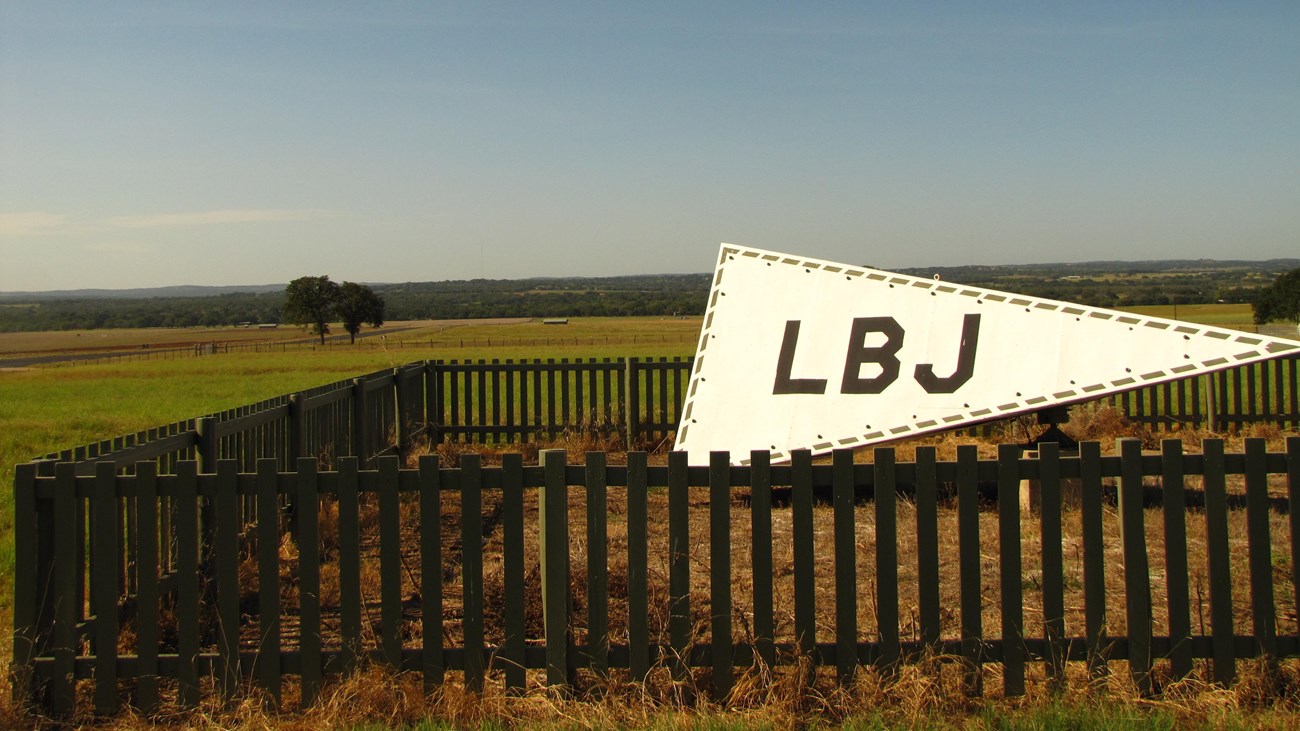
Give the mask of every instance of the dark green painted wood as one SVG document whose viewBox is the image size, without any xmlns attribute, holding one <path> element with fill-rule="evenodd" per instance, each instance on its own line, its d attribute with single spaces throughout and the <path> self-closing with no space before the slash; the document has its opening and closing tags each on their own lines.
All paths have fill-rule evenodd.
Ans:
<svg viewBox="0 0 1300 731">
<path fill-rule="evenodd" d="M 690 606 L 690 558 L 687 454 L 683 452 L 670 452 L 669 457 L 668 472 L 669 526 L 669 639 L 672 656 L 671 662 L 675 678 L 684 678 L 688 672 L 688 649 L 692 642 L 692 632 Z"/>
<path fill-rule="evenodd" d="M 999 533 L 999 575 L 1001 606 L 1001 629 L 1003 642 L 1004 696 L 1019 696 L 1025 693 L 1025 664 L 1023 606 L 1023 577 L 1020 535 L 1019 495 L 1020 479 L 1018 465 L 1021 447 L 1013 444 L 1000 444 L 998 451 L 998 469 L 997 490 Z"/>
<path fill-rule="evenodd" d="M 105 716 L 114 714 L 118 708 L 117 646 L 119 627 L 117 607 L 119 591 L 117 571 L 117 559 L 119 554 L 117 517 L 120 513 L 116 489 L 116 470 L 113 462 L 99 462 L 96 466 L 91 518 L 95 525 L 93 550 L 91 554 L 91 579 L 95 588 L 92 611 L 95 615 L 93 641 L 95 682 L 94 693 L 94 706 L 97 715 Z"/>
<path fill-rule="evenodd" d="M 921 641 L 934 653 L 938 653 L 941 634 L 941 624 L 939 556 L 936 450 L 934 446 L 922 446 L 916 448 L 915 457 L 916 471 L 915 488 L 918 607 Z"/>
<path fill-rule="evenodd" d="M 180 705 L 187 708 L 197 707 L 201 700 L 197 662 L 200 645 L 200 606 L 198 548 L 198 487 L 197 464 L 191 460 L 176 465 L 174 539 L 176 546 L 176 587 L 177 597 L 176 610 L 178 629 L 178 656 L 177 661 Z"/>
<path fill-rule="evenodd" d="M 461 511 L 463 616 L 462 627 L 464 642 L 464 668 L 466 688 L 475 693 L 482 691 L 485 677 L 484 646 L 483 545 L 482 516 L 482 480 L 481 459 L 478 454 L 461 455 Z"/>
<path fill-rule="evenodd" d="M 1150 695 L 1152 691 L 1151 625 L 1153 616 L 1151 600 L 1149 563 L 1146 551 L 1140 440 L 1118 439 L 1117 450 L 1121 456 L 1121 474 L 1119 490 L 1120 533 L 1124 565 L 1126 621 L 1129 652 L 1128 662 L 1133 680 L 1142 696 Z"/>
<path fill-rule="evenodd" d="M 49 698 L 51 713 L 59 718 L 71 713 L 75 700 L 75 687 L 73 681 L 74 660 L 77 653 L 76 625 L 78 612 L 73 599 L 78 594 L 77 585 L 81 578 L 77 573 L 76 542 L 67 538 L 76 534 L 77 499 L 75 495 L 75 464 L 59 463 L 56 468 L 55 499 L 54 590 L 55 598 L 52 650 L 55 674 L 50 683 Z"/>
<path fill-rule="evenodd" d="M 1095 678 L 1106 673 L 1107 641 L 1105 631 L 1106 614 L 1105 551 L 1103 528 L 1101 461 L 1100 443 L 1094 441 L 1080 442 L 1081 508 L 1081 525 L 1083 549 L 1083 558 L 1086 654 L 1091 676 Z"/>
<path fill-rule="evenodd" d="M 1245 481 L 1247 504 L 1247 527 L 1248 553 L 1253 629 L 1259 652 L 1271 661 L 1275 661 L 1278 656 L 1271 548 L 1269 522 L 1271 509 L 1269 504 L 1265 439 L 1248 437 L 1245 441 Z"/>
<path fill-rule="evenodd" d="M 301 704 L 305 709 L 314 706 L 320 692 L 322 683 L 320 582 L 319 483 L 316 458 L 301 457 L 296 460 L 296 483 L 297 537 L 299 560 L 299 638 L 301 693 Z"/>
<path fill-rule="evenodd" d="M 895 673 L 901 658 L 899 599 L 898 541 L 896 497 L 897 483 L 894 448 L 876 448 L 874 459 L 874 487 L 876 534 L 876 562 L 877 616 L 880 649 L 877 665 L 890 673 Z"/>
<path fill-rule="evenodd" d="M 606 677 L 609 666 L 609 625 L 608 616 L 609 584 L 608 580 L 607 471 L 605 452 L 587 452 L 585 466 L 587 554 L 587 613 L 588 635 L 587 651 L 589 666 L 599 676 Z"/>
<path fill-rule="evenodd" d="M 1064 687 L 1066 651 L 1065 636 L 1064 567 L 1062 543 L 1062 505 L 1059 454 L 1059 445 L 1054 442 L 1042 442 L 1039 446 L 1040 520 L 1040 555 L 1042 582 L 1042 602 L 1047 653 L 1045 660 L 1047 674 L 1052 689 L 1058 691 Z"/>
<path fill-rule="evenodd" d="M 443 598 L 441 542 L 441 476 L 438 455 L 423 455 L 418 462 L 421 543 L 420 556 L 421 625 L 422 673 L 426 692 L 443 683 L 445 668 L 443 653 Z"/>
<path fill-rule="evenodd" d="M 835 619 L 837 676 L 841 683 L 850 683 L 857 671 L 857 573 L 856 569 L 855 496 L 853 451 L 849 449 L 834 450 L 832 458 L 832 486 L 835 586 Z"/>
<path fill-rule="evenodd" d="M 1167 439 L 1162 441 L 1162 473 L 1163 511 L 1165 538 L 1165 562 L 1171 670 L 1176 679 L 1185 678 L 1193 668 L 1190 615 L 1184 474 L 1183 463 L 1183 442 L 1179 439 Z"/>
<path fill-rule="evenodd" d="M 273 705 L 279 706 L 281 699 L 281 670 L 280 661 L 281 639 L 281 616 L 279 556 L 280 539 L 277 460 L 269 459 L 258 459 L 256 476 L 258 581 L 258 618 L 259 636 L 256 666 L 259 685 L 268 695 Z"/>
<path fill-rule="evenodd" d="M 367 424 L 366 396 L 363 379 L 353 379 L 351 432 L 352 440 L 351 448 L 352 452 L 350 456 L 356 457 L 361 464 L 366 464 L 369 458 Z"/>
<path fill-rule="evenodd" d="M 753 639 L 759 658 L 767 668 L 775 667 L 776 661 L 774 619 L 772 538 L 772 481 L 770 467 L 770 451 L 756 450 L 750 453 L 751 552 L 753 595 Z"/>
<path fill-rule="evenodd" d="M 219 633 L 218 648 L 222 667 L 220 679 L 223 698 L 233 698 L 242 680 L 239 655 L 239 645 L 241 626 L 239 575 L 239 538 L 242 527 L 238 515 L 238 463 L 233 460 L 220 460 L 216 465 L 216 494 L 212 499 L 215 504 L 216 528 L 214 539 L 214 559 L 217 588 L 218 629 Z"/>
<path fill-rule="evenodd" d="M 506 690 L 513 694 L 522 693 L 526 684 L 525 661 L 525 600 L 523 465 L 522 454 L 509 453 L 502 456 L 502 534 L 503 588 L 503 628 L 505 635 L 499 658 L 504 666 Z"/>
<path fill-rule="evenodd" d="M 342 638 L 342 668 L 346 673 L 355 667 L 360 653 L 361 610 L 359 524 L 358 501 L 358 459 L 354 456 L 338 459 L 338 506 L 339 548 L 338 556 L 340 593 L 340 630 Z"/>
<path fill-rule="evenodd" d="M 629 666 L 631 679 L 635 682 L 643 682 L 650 670 L 648 612 L 649 608 L 648 591 L 648 489 L 647 453 L 639 451 L 627 453 L 628 476 L 627 480 L 628 586 L 628 618 Z"/>
<path fill-rule="evenodd" d="M 38 593 L 38 512 L 36 494 L 37 467 L 34 463 L 18 464 L 15 468 L 13 530 L 14 539 L 13 640 L 13 686 L 15 704 L 21 708 L 31 701 L 35 690 L 33 661 L 37 654 L 37 645 L 41 639 L 38 625 L 40 597 Z"/>
<path fill-rule="evenodd" d="M 978 461 L 978 447 L 974 445 L 960 445 L 957 449 L 958 537 L 959 547 L 958 553 L 961 617 L 961 654 L 967 666 L 966 691 L 977 696 L 982 693 L 982 585 L 980 562 Z"/>
<path fill-rule="evenodd" d="M 805 448 L 791 451 L 791 513 L 794 566 L 794 598 L 796 646 L 801 654 L 816 664 L 819 656 L 816 650 L 816 623 L 815 600 L 813 497 L 811 452 Z"/>
<path fill-rule="evenodd" d="M 381 595 L 381 645 L 386 663 L 391 667 L 401 669 L 403 606 L 401 563 L 400 498 L 398 490 L 399 458 L 394 455 L 386 455 L 377 459 L 379 482 L 379 539 Z"/>
<path fill-rule="evenodd" d="M 1300 436 L 1291 436 L 1286 439 L 1286 456 L 1290 538 L 1293 588 L 1294 586 L 1294 600 L 1293 609 L 1300 618 Z M 1297 396 L 1293 390 L 1292 396 L 1293 404 Z"/>
<path fill-rule="evenodd" d="M 157 711 L 159 699 L 158 695 L 159 595 L 159 510 L 156 463 L 142 462 L 136 465 L 136 492 L 138 535 L 137 554 L 137 568 L 136 649 L 138 672 L 135 689 L 134 705 L 143 715 L 150 716 Z"/>
<path fill-rule="evenodd" d="M 710 506 L 710 602 L 712 665 L 711 672 L 712 690 L 716 699 L 725 700 L 731 692 L 734 684 L 734 667 L 732 633 L 732 619 L 730 509 L 731 488 L 730 483 L 730 454 L 724 451 L 710 452 L 709 486 Z"/>
<path fill-rule="evenodd" d="M 539 551 L 541 559 L 542 596 L 546 653 L 547 685 L 556 689 L 565 689 L 573 683 L 569 652 L 572 640 L 569 614 L 571 603 L 569 580 L 568 507 L 566 468 L 567 459 L 564 450 L 544 450 L 540 455 L 544 481 L 539 498 Z"/>
<path fill-rule="evenodd" d="M 1223 439 L 1203 439 L 1206 544 L 1210 589 L 1213 672 L 1216 681 L 1226 686 L 1230 686 L 1235 678 L 1235 659 L 1230 561 L 1226 560 L 1230 550 L 1227 520 L 1226 487 Z"/>
</svg>

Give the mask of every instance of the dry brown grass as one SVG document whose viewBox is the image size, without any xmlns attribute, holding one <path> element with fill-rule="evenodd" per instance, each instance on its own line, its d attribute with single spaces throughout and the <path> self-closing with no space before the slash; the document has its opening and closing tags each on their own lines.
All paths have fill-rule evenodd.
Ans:
<svg viewBox="0 0 1300 731">
<path fill-rule="evenodd" d="M 989 663 L 982 671 L 986 698 L 966 694 L 960 664 L 947 657 L 924 657 L 888 676 L 864 666 L 847 687 L 836 682 L 833 668 L 812 668 L 804 658 L 776 669 L 757 667 L 740 672 L 728 698 L 710 699 L 707 669 L 675 680 L 665 667 L 655 669 L 646 684 L 633 683 L 617 668 L 604 678 L 580 671 L 573 696 L 561 698 L 546 689 L 542 672 L 529 671 L 523 696 L 506 696 L 499 669 L 490 670 L 488 687 L 480 696 L 464 690 L 455 671 L 433 694 L 425 695 L 420 677 L 371 665 L 351 676 L 332 679 L 315 707 L 300 708 L 295 678 L 285 683 L 282 712 L 269 712 L 257 690 L 249 689 L 232 705 L 210 700 L 198 711 L 167 707 L 151 720 L 127 714 L 104 723 L 113 728 L 143 728 L 158 723 L 184 727 L 296 729 L 411 726 L 430 719 L 452 727 L 693 728 L 720 726 L 795 728 L 860 720 L 903 726 L 983 727 L 990 717 L 1051 712 L 1059 708 L 1085 716 L 1125 709 L 1187 725 L 1293 728 L 1300 726 L 1300 664 L 1287 660 L 1274 672 L 1257 661 L 1239 663 L 1240 682 L 1227 690 L 1211 683 L 1208 661 L 1198 661 L 1191 677 L 1174 683 L 1165 662 L 1155 663 L 1159 698 L 1140 698 L 1123 662 L 1114 662 L 1105 680 L 1090 679 L 1082 662 L 1067 665 L 1069 694 L 1053 695 L 1040 665 L 1030 662 L 1025 697 L 1001 698 L 1001 666 Z M 626 491 L 610 486 L 607 510 L 610 643 L 628 642 Z M 747 489 L 735 488 L 731 505 L 733 642 L 752 642 L 752 596 Z M 690 495 L 691 614 L 696 642 L 707 642 L 710 623 L 709 567 L 710 558 L 708 493 Z M 500 608 L 507 584 L 502 570 L 499 496 L 485 490 L 483 513 L 486 641 L 494 645 L 504 640 Z M 874 598 L 876 516 L 874 502 L 855 508 L 859 638 L 872 641 L 879 636 Z M 904 640 L 919 639 L 915 508 L 908 500 L 898 500 L 900 634 Z M 443 494 L 444 634 L 448 647 L 462 640 L 458 496 Z M 814 523 L 815 574 L 818 640 L 829 641 L 834 637 L 834 576 L 831 507 L 816 505 Z M 773 510 L 776 641 L 793 643 L 793 557 L 789 509 Z M 668 554 L 666 521 L 652 519 L 649 527 L 650 641 L 668 645 Z M 378 647 L 379 571 L 376 540 L 377 505 L 362 497 L 363 646 Z M 943 504 L 939 515 L 942 637 L 953 638 L 959 634 L 956 510 Z M 569 492 L 574 633 L 579 645 L 586 643 L 586 495 L 580 486 Z M 1078 510 L 1067 510 L 1063 518 L 1067 637 L 1083 634 L 1081 526 Z M 1040 522 L 1028 516 L 1021 521 L 1026 637 L 1042 636 Z M 980 517 L 983 623 L 988 639 L 1000 635 L 997 515 L 986 511 Z M 1287 517 L 1271 516 L 1278 634 L 1297 634 Z M 334 504 L 321 502 L 322 595 L 326 632 L 337 648 L 338 549 Z M 525 492 L 526 629 L 531 638 L 542 634 L 536 490 Z M 1204 517 L 1194 510 L 1187 517 L 1192 594 L 1192 632 L 1204 634 L 1209 615 Z M 1105 515 L 1108 635 L 1123 636 L 1125 595 L 1117 516 L 1110 506 Z M 1146 515 L 1155 636 L 1166 632 L 1163 525 L 1158 509 Z M 1239 634 L 1251 626 L 1243 511 L 1231 516 L 1234 617 Z M 576 464 L 588 450 L 608 451 L 611 465 L 623 462 L 621 436 L 574 432 L 554 443 L 515 445 L 531 464 L 541 448 L 564 448 Z M 1077 438 L 1099 439 L 1110 453 L 1116 436 L 1142 436 L 1111 411 L 1100 409 L 1078 416 L 1069 427 Z M 418 593 L 418 512 L 413 501 L 403 497 L 403 599 L 414 600 Z M 292 572 L 299 549 L 287 535 L 279 546 L 286 647 L 296 645 L 297 590 Z M 947 434 L 896 446 L 899 461 L 911 460 L 918 445 L 935 446 L 940 459 L 953 459 L 961 444 L 978 444 L 982 458 L 996 455 L 996 443 Z M 499 463 L 499 450 L 490 446 L 442 444 L 436 450 L 444 465 L 456 465 L 461 454 L 480 453 L 486 464 Z M 0 702 L 0 727 L 16 728 L 47 723 Z M 651 490 L 650 516 L 667 515 L 667 491 Z M 403 624 L 404 644 L 419 645 L 418 612 Z M 241 567 L 241 585 L 255 592 L 256 563 L 251 559 Z M 1268 438 L 1271 450 L 1280 450 L 1285 433 L 1260 428 L 1249 435 Z M 93 724 L 87 687 L 73 724 Z M 1201 432 L 1183 432 L 1188 452 L 1199 451 Z M 256 620 L 249 620 L 245 640 L 255 642 Z M 1228 449 L 1240 450 L 1240 436 L 1231 436 Z"/>
</svg>

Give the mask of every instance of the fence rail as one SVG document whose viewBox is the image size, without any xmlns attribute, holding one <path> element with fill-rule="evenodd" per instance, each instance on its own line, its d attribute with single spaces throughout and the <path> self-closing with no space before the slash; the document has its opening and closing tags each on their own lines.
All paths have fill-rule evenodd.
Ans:
<svg viewBox="0 0 1300 731">
<path fill-rule="evenodd" d="M 207 475 L 195 460 L 181 460 L 170 475 L 143 461 L 128 473 L 105 461 L 87 476 L 65 462 L 44 476 L 31 463 L 19 467 L 15 483 L 15 691 L 62 716 L 88 691 L 98 714 L 117 712 L 123 688 L 146 714 L 165 702 L 193 707 L 207 694 L 233 695 L 251 681 L 278 702 L 288 675 L 299 678 L 303 706 L 312 704 L 328 678 L 369 660 L 422 674 L 431 687 L 455 670 L 469 687 L 570 686 L 617 671 L 636 683 L 660 673 L 696 680 L 722 699 L 741 669 L 813 661 L 846 682 L 864 665 L 886 672 L 931 652 L 960 662 L 969 692 L 979 693 L 990 665 L 1009 696 L 1024 693 L 1031 665 L 1058 690 L 1068 685 L 1067 665 L 1083 663 L 1095 676 L 1120 660 L 1142 693 L 1158 693 L 1160 679 L 1187 677 L 1204 658 L 1209 679 L 1231 684 L 1239 658 L 1300 656 L 1300 437 L 1291 437 L 1282 452 L 1268 452 L 1262 439 L 1247 439 L 1242 454 L 1225 454 L 1222 439 L 1206 439 L 1199 454 L 1185 454 L 1181 440 L 1167 440 L 1159 453 L 1143 453 L 1137 440 L 1121 440 L 1113 457 L 1091 441 L 1070 457 L 1046 444 L 1036 458 L 1003 444 L 996 459 L 980 459 L 975 447 L 961 447 L 951 462 L 922 447 L 910 463 L 883 447 L 865 464 L 844 450 L 822 465 L 800 450 L 786 466 L 770 466 L 767 452 L 751 453 L 752 467 L 732 467 L 726 453 L 714 453 L 709 465 L 687 465 L 683 452 L 654 467 L 640 451 L 611 466 L 602 452 L 570 465 L 563 451 L 545 451 L 536 466 L 508 454 L 499 466 L 486 466 L 473 454 L 451 467 L 428 455 L 408 470 L 391 454 L 366 471 L 352 456 L 325 472 L 308 456 L 286 471 L 270 458 L 243 472 L 237 460 L 219 460 Z M 1022 509 L 1022 480 L 1040 489 L 1037 513 Z M 1112 488 L 1116 509 L 1102 510 Z"/>
</svg>

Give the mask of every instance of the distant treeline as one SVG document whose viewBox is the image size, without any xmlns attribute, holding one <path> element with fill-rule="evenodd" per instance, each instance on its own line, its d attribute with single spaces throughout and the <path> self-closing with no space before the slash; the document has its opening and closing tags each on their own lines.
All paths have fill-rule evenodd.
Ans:
<svg viewBox="0 0 1300 731">
<path fill-rule="evenodd" d="M 1058 264 L 984 265 L 906 269 L 899 271 L 915 276 L 930 277 L 936 275 L 947 281 L 1094 306 L 1111 308 L 1139 305 L 1207 304 L 1216 303 L 1249 304 L 1280 275 L 1300 265 L 1300 259 L 1275 259 L 1263 261 L 1172 260 L 1133 262 L 1114 261 Z"/>
<path fill-rule="evenodd" d="M 385 300 L 387 321 L 510 317 L 558 317 L 702 314 L 712 276 L 707 274 L 587 278 L 559 278 L 516 280 L 478 280 L 369 285 Z M 220 326 L 280 322 L 281 292 L 236 292 L 204 297 L 94 297 L 50 298 L 46 295 L 0 295 L 0 332 L 37 331 L 111 328 Z"/>
<path fill-rule="evenodd" d="M 547 278 L 516 280 L 471 280 L 369 285 L 385 300 L 387 320 L 664 315 L 699 315 L 705 310 L 711 277 L 710 273 L 678 275 L 648 275 L 598 278 Z M 936 274 L 947 281 L 1102 307 L 1159 304 L 1251 303 L 1278 275 L 1300 266 L 1300 259 L 1279 259 L 1259 262 L 1194 260 L 912 268 L 899 272 L 928 278 Z M 283 291 L 247 291 L 204 296 L 179 296 L 165 289 L 157 296 L 126 297 L 69 293 L 0 294 L 0 332 L 114 328 L 219 326 L 279 322 Z"/>
</svg>

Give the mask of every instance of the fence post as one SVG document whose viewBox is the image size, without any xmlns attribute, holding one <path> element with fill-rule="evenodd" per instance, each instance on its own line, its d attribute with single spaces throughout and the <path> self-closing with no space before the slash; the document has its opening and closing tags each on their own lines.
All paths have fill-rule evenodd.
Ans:
<svg viewBox="0 0 1300 731">
<path fill-rule="evenodd" d="M 404 384 L 401 368 L 392 368 L 393 379 L 394 417 L 394 446 L 399 457 L 405 454 L 409 430 L 406 419 L 407 415 L 406 400 L 408 388 Z"/>
<path fill-rule="evenodd" d="M 196 455 L 198 463 L 198 472 L 206 474 L 215 473 L 217 461 L 219 457 L 218 420 L 211 416 L 198 418 L 196 425 Z"/>
<path fill-rule="evenodd" d="M 352 422 L 351 427 L 352 445 L 352 455 L 358 459 L 359 465 L 364 466 L 368 457 L 364 454 L 366 442 L 366 422 L 365 383 L 362 378 L 353 378 L 352 383 Z"/>
<path fill-rule="evenodd" d="M 288 402 L 288 453 L 285 460 L 286 470 L 291 470 L 295 468 L 300 457 L 304 456 L 303 431 L 303 421 L 302 396 L 300 392 L 289 395 Z"/>
<path fill-rule="evenodd" d="M 572 683 L 572 671 L 569 659 L 570 629 L 570 574 L 568 536 L 566 454 L 565 450 L 545 450 L 539 455 L 544 476 L 539 498 L 539 551 L 541 562 L 542 596 L 548 686 L 563 691 Z"/>
<path fill-rule="evenodd" d="M 639 386 L 637 381 L 638 365 L 636 358 L 628 357 L 625 363 L 625 400 L 623 405 L 627 432 L 627 449 L 634 449 L 636 443 L 635 439 L 638 432 L 639 400 Z"/>
<path fill-rule="evenodd" d="M 425 393 L 424 419 L 426 435 L 431 447 L 439 443 L 441 439 L 439 422 L 442 411 L 442 399 L 440 361 L 432 360 L 425 360 L 424 365 Z"/>
<path fill-rule="evenodd" d="M 38 563 L 37 545 L 39 538 L 36 491 L 37 466 L 33 462 L 16 466 L 14 483 L 14 555 L 13 626 L 13 701 L 18 708 L 24 707 L 35 691 L 34 659 L 44 639 L 39 625 L 40 577 L 44 570 Z"/>
</svg>

